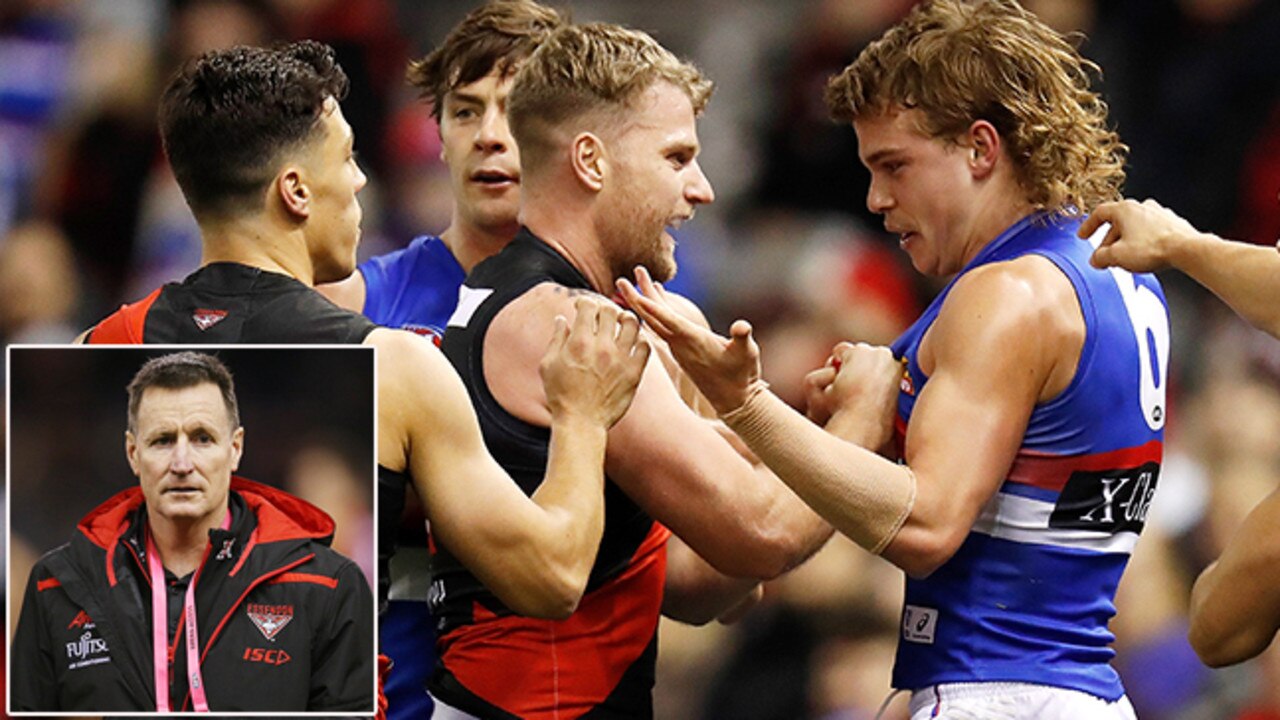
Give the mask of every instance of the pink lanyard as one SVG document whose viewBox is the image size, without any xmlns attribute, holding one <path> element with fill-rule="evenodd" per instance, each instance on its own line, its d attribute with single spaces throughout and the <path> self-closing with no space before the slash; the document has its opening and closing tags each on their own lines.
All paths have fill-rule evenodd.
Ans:
<svg viewBox="0 0 1280 720">
<path fill-rule="evenodd" d="M 157 712 L 170 712 L 168 671 L 169 667 L 167 628 L 167 615 L 168 605 L 166 581 L 163 567 L 150 532 L 147 532 L 147 555 L 151 579 L 153 642 L 153 662 L 155 677 L 156 705 Z M 184 606 L 188 683 L 196 712 L 209 712 L 201 674 L 194 597 L 194 591 L 199 572 L 198 568 L 186 590 Z M 223 530 L 229 529 L 231 517 L 228 508 L 221 526 Z"/>
</svg>

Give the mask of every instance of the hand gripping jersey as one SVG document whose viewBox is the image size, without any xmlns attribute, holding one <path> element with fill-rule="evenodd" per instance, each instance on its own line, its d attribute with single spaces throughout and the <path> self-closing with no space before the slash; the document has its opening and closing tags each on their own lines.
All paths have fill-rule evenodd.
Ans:
<svg viewBox="0 0 1280 720">
<path fill-rule="evenodd" d="M 367 319 L 338 307 L 295 278 L 236 263 L 220 262 L 202 267 L 179 283 L 166 284 L 138 302 L 126 305 L 99 323 L 89 334 L 87 342 L 95 344 L 151 344 L 155 343 L 190 344 L 240 343 L 359 344 L 376 327 Z"/>
<path fill-rule="evenodd" d="M 1113 702 L 1124 693 L 1119 677 L 1108 663 L 1113 656 L 1108 620 L 1114 615 L 1113 595 L 1147 515 L 1157 482 L 1162 454 L 1169 334 L 1167 305 L 1157 279 L 1120 270 L 1097 270 L 1088 265 L 1092 246 L 1074 236 L 1079 221 L 1037 213 L 1013 225 L 981 251 L 892 347 L 907 362 L 898 407 L 898 447 L 900 452 L 916 398 L 928 380 L 916 362 L 919 345 L 957 279 L 975 267 L 1036 253 L 1053 262 L 1075 286 L 1087 331 L 1075 377 L 1059 396 L 1033 409 L 1022 445 L 1003 484 L 984 509 L 957 554 L 925 580 L 907 579 L 902 631 L 893 677 L 894 687 L 913 689 L 951 682 L 1016 681 L 1076 689 Z"/>
<path fill-rule="evenodd" d="M 581 602 L 571 617 L 562 621 L 531 619 L 512 614 L 439 543 L 434 545 L 432 603 L 439 633 L 440 666 L 430 684 L 433 695 L 452 706 L 482 718 L 545 720 L 652 718 L 652 690 L 657 643 L 657 628 L 665 576 L 665 543 L 670 532 L 650 518 L 610 481 L 605 484 L 605 532 Z M 495 400 L 484 380 L 483 351 L 486 333 L 494 317 L 511 302 L 539 284 L 551 282 L 571 288 L 590 289 L 587 281 L 566 259 L 524 229 L 504 251 L 475 267 L 462 290 L 458 308 L 449 322 L 442 348 L 467 385 L 489 451 L 529 496 L 535 491 L 545 474 L 550 434 L 548 428 L 529 425 L 506 412 Z"/>
<path fill-rule="evenodd" d="M 383 482 L 379 495 L 379 507 L 384 526 L 397 526 L 401 532 L 380 545 L 396 555 L 383 569 L 390 583 L 389 599 L 379 617 L 380 650 L 395 663 L 384 684 L 390 720 L 421 720 L 432 715 L 433 704 L 425 686 L 435 665 L 433 621 L 425 599 L 430 577 L 426 541 L 425 518 L 403 519 L 405 485 L 385 482 L 400 474 L 381 473 Z M 458 293 L 466 274 L 441 239 L 423 235 L 401 250 L 372 258 L 358 267 L 367 285 L 363 314 L 378 325 L 408 330 L 429 337 L 439 345 L 446 325 L 457 304 Z"/>
</svg>

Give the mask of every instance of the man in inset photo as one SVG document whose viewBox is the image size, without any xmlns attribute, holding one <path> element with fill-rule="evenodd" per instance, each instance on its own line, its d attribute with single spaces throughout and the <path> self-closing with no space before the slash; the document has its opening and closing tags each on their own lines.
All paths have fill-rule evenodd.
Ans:
<svg viewBox="0 0 1280 720">
<path fill-rule="evenodd" d="M 329 513 L 285 491 L 238 476 L 247 440 L 231 372 L 219 357 L 203 352 L 144 353 L 138 350 L 57 351 L 16 348 L 10 355 L 13 443 L 40 446 L 41 432 L 18 436 L 19 426 L 30 423 L 32 387 L 22 388 L 23 375 L 67 376 L 64 385 L 97 382 L 57 364 L 80 367 L 90 358 L 146 360 L 128 384 L 123 449 L 137 484 L 114 495 L 81 518 L 69 542 L 43 556 L 31 570 L 10 654 L 12 711 L 145 712 L 373 712 L 373 602 L 368 580 L 358 564 L 331 548 L 336 526 Z M 43 496 L 77 501 L 84 485 L 75 455 L 92 454 L 93 440 L 76 437 L 86 419 L 70 417 L 63 428 L 65 445 L 43 449 L 65 457 L 66 487 L 38 489 Z M 372 353 L 330 350 L 329 354 L 353 360 L 365 383 L 344 379 L 357 397 L 340 400 L 364 407 L 366 484 L 371 487 Z M 275 353 L 267 375 L 304 374 L 312 350 L 230 350 L 223 355 Z M 292 423 L 274 422 L 261 433 L 263 454 L 277 454 Z M 304 414 L 306 406 L 265 410 L 268 421 Z M 32 372 L 39 351 L 51 355 L 49 373 Z M 23 512 L 21 491 L 12 489 L 14 520 Z M 15 457 L 12 483 L 18 484 L 23 462 Z M 54 394 L 41 412 L 57 414 Z M 266 382 L 289 385 L 283 377 L 268 377 Z M 86 400 L 82 412 L 93 413 L 94 403 Z M 90 423 L 116 425 L 98 416 Z"/>
</svg>

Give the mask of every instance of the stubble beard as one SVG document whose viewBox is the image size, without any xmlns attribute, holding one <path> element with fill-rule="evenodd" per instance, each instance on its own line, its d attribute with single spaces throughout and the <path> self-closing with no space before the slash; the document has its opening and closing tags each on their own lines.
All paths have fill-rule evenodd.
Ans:
<svg viewBox="0 0 1280 720">
<path fill-rule="evenodd" d="M 626 278 L 634 280 L 634 269 L 638 266 L 644 267 L 655 282 L 667 282 L 674 278 L 677 269 L 673 250 L 668 250 L 665 239 L 666 225 L 665 216 L 658 218 L 641 206 L 629 212 L 618 214 L 612 227 L 613 245 L 617 254 L 611 264 L 614 278 Z"/>
</svg>

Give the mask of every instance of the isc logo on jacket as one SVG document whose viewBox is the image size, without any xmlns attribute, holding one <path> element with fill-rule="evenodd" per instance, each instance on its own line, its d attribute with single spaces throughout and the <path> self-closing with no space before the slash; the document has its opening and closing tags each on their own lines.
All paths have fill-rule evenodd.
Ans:
<svg viewBox="0 0 1280 720">
<path fill-rule="evenodd" d="M 283 649 L 271 649 L 246 647 L 242 659 L 251 662 L 257 662 L 272 665 L 281 665 L 286 663 L 291 660 L 291 656 Z"/>
</svg>

